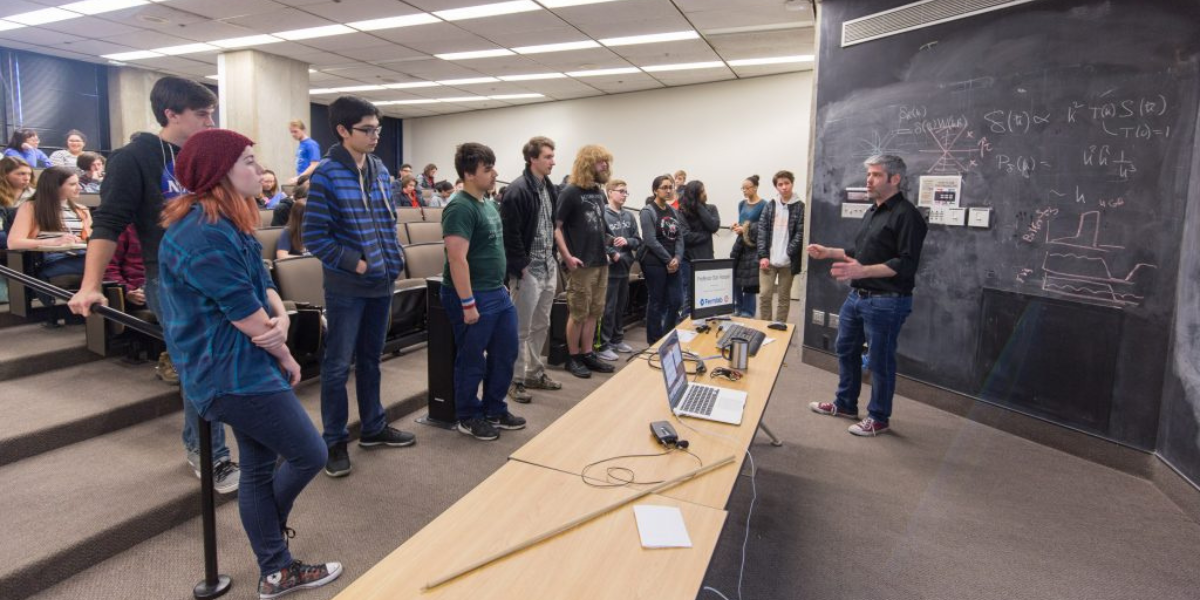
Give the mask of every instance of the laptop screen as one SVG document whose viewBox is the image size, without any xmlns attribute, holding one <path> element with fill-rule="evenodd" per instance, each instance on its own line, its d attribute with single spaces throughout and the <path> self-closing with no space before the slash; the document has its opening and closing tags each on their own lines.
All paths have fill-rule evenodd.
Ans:
<svg viewBox="0 0 1200 600">
<path fill-rule="evenodd" d="M 658 350 L 662 372 L 664 377 L 669 402 L 672 409 L 676 408 L 683 396 L 687 386 L 687 374 L 677 333 L 673 329 L 663 340 Z"/>
</svg>

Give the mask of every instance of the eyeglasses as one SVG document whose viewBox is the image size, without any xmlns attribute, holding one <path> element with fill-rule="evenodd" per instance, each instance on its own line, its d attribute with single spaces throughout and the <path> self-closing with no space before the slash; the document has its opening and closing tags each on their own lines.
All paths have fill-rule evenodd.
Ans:
<svg viewBox="0 0 1200 600">
<path fill-rule="evenodd" d="M 358 131 L 363 133 L 369 137 L 377 137 L 381 136 L 382 132 L 382 127 L 352 127 L 353 130 Z"/>
<path fill-rule="evenodd" d="M 670 185 L 662 185 L 657 188 L 657 189 L 662 190 L 669 190 L 673 189 L 674 186 Z"/>
<path fill-rule="evenodd" d="M 629 191 L 626 189 L 615 189 L 617 190 L 613 190 L 613 192 L 624 195 L 628 195 Z"/>
</svg>

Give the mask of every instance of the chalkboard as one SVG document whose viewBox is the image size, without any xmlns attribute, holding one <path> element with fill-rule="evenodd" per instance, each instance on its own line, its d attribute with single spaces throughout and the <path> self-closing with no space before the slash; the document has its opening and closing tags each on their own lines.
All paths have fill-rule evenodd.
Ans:
<svg viewBox="0 0 1200 600">
<path fill-rule="evenodd" d="M 917 279 L 914 308 L 900 338 L 898 362 L 901 374 L 978 397 L 988 396 L 989 362 L 972 360 L 985 340 L 996 341 L 998 332 L 984 315 L 984 288 L 1053 301 L 1056 322 L 1078 317 L 1077 327 L 1087 324 L 1094 307 L 1121 311 L 1107 413 L 1099 417 L 1049 410 L 1050 418 L 1142 448 L 1154 449 L 1175 298 L 1180 247 L 1194 145 L 1200 74 L 1200 10 L 1196 3 L 1039 1 L 841 49 L 841 22 L 905 4 L 878 0 L 823 2 L 812 189 L 811 241 L 841 247 L 851 244 L 858 222 L 840 216 L 845 188 L 864 185 L 863 159 L 876 153 L 898 154 L 909 164 L 909 198 L 915 201 L 921 175 L 962 175 L 961 206 L 992 209 L 990 229 L 931 225 Z M 1040 368 L 1024 372 L 1029 379 L 995 401 L 1046 414 L 1033 390 L 1054 389 L 1085 404 L 1086 386 L 1061 369 Z M 1062 327 L 1025 327 L 1019 332 L 1029 348 L 1070 358 L 1097 351 L 1088 336 L 1064 337 Z M 837 311 L 848 289 L 828 276 L 828 263 L 813 262 L 809 267 L 808 309 Z M 823 348 L 834 330 L 808 326 L 805 345 Z"/>
</svg>

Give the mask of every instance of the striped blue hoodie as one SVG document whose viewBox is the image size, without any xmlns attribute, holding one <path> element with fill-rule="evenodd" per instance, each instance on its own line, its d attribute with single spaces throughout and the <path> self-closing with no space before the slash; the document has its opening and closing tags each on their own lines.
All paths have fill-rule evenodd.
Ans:
<svg viewBox="0 0 1200 600">
<path fill-rule="evenodd" d="M 303 229 L 303 239 L 307 250 L 320 259 L 324 267 L 324 286 L 326 291 L 340 295 L 362 297 L 381 297 L 392 294 L 394 281 L 401 276 L 405 260 L 396 235 L 396 215 L 387 193 L 389 174 L 379 157 L 369 154 L 362 173 L 368 195 L 364 201 L 359 171 L 348 150 L 339 144 L 330 148 L 311 176 Z M 360 275 L 354 271 L 361 258 L 367 262 L 366 274 Z"/>
</svg>

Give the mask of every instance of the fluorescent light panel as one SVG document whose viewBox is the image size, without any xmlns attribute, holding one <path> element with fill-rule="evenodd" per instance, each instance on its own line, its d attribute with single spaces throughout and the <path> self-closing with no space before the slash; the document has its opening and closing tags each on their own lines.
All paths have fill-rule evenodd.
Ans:
<svg viewBox="0 0 1200 600">
<path fill-rule="evenodd" d="M 148 0 L 85 0 L 64 5 L 57 7 L 59 8 L 86 15 L 93 15 L 142 5 L 149 4 Z"/>
<path fill-rule="evenodd" d="M 6 20 L 24 25 L 32 26 L 67 20 L 82 17 L 83 14 L 69 11 L 58 8 L 48 8 L 46 9 L 38 10 L 5 17 Z"/>
<path fill-rule="evenodd" d="M 623 68 L 597 69 L 593 70 L 566 72 L 568 76 L 577 78 L 582 77 L 606 76 L 641 73 L 640 69 L 633 67 L 625 67 Z"/>
<path fill-rule="evenodd" d="M 534 54 L 596 48 L 600 47 L 600 44 L 592 40 L 561 43 L 520 47 L 513 48 L 512 50 L 519 54 Z"/>
<path fill-rule="evenodd" d="M 202 43 L 189 44 L 155 49 L 152 51 L 165 55 L 171 56 L 196 53 L 215 51 L 219 51 L 219 48 L 210 44 Z"/>
<path fill-rule="evenodd" d="M 537 0 L 540 4 L 547 8 L 561 8 L 593 4 L 612 2 L 618 0 Z"/>
<path fill-rule="evenodd" d="M 706 62 L 684 63 L 659 65 L 651 66 L 644 66 L 640 68 L 646 72 L 657 72 L 704 69 L 725 67 L 725 63 L 721 61 L 710 61 Z"/>
<path fill-rule="evenodd" d="M 513 55 L 512 51 L 505 49 L 495 49 L 491 50 L 474 51 L 440 54 L 435 55 L 437 58 L 450 61 L 475 59 L 496 57 Z"/>
<path fill-rule="evenodd" d="M 310 89 L 309 91 L 310 95 L 323 95 L 337 93 L 337 90 L 334 88 L 319 88 L 315 89 Z"/>
<path fill-rule="evenodd" d="M 506 82 L 515 82 L 541 80 L 566 78 L 567 76 L 563 73 L 551 72 L 553 73 L 523 74 L 519 75 L 499 76 L 499 79 Z"/>
<path fill-rule="evenodd" d="M 357 31 L 345 25 L 337 24 L 334 25 L 322 26 L 274 33 L 273 35 L 283 39 L 293 41 L 318 38 L 351 33 L 355 33 Z"/>
<path fill-rule="evenodd" d="M 0 20 L 0 31 L 4 31 L 8 30 L 17 29 L 25 27 L 25 25 L 8 21 Z"/>
<path fill-rule="evenodd" d="M 438 18 L 426 13 L 415 14 L 360 21 L 348 23 L 347 25 L 355 29 L 362 31 L 371 31 L 404 27 L 442 22 Z"/>
<path fill-rule="evenodd" d="M 814 55 L 793 55 L 791 56 L 785 56 L 735 60 L 727 61 L 728 65 L 733 67 L 768 65 L 806 62 L 810 62 L 814 60 Z"/>
<path fill-rule="evenodd" d="M 485 96 L 465 96 L 463 97 L 454 97 L 442 98 L 436 99 L 442 102 L 464 102 L 485 101 L 490 99 Z"/>
<path fill-rule="evenodd" d="M 413 82 L 407 82 L 401 83 L 385 84 L 384 87 L 388 89 L 411 89 L 418 88 L 437 87 L 443 84 L 438 82 L 428 81 L 417 81 Z"/>
<path fill-rule="evenodd" d="M 124 53 L 102 55 L 102 58 L 119 61 L 126 61 L 137 60 L 161 57 L 165 55 L 154 51 L 143 50 Z"/>
<path fill-rule="evenodd" d="M 687 40 L 700 38 L 699 33 L 693 30 L 684 31 L 642 35 L 602 39 L 598 41 L 606 46 L 619 46 Z"/>
<path fill-rule="evenodd" d="M 331 88 L 335 93 L 347 93 L 367 91 L 377 91 L 387 89 L 382 85 L 360 85 L 358 86 L 354 86 Z"/>
<path fill-rule="evenodd" d="M 442 80 L 435 82 L 439 84 L 448 86 L 467 85 L 499 82 L 500 80 L 494 77 L 478 77 L 476 78 L 468 78 L 448 80 Z"/>
<path fill-rule="evenodd" d="M 425 104 L 430 104 L 442 102 L 442 100 L 432 99 L 415 99 L 411 100 L 405 100 L 393 101 L 392 104 L 402 105 Z"/>
<path fill-rule="evenodd" d="M 212 41 L 211 44 L 225 49 L 232 49 L 276 43 L 284 41 L 280 38 L 270 35 L 265 34 Z"/>
<path fill-rule="evenodd" d="M 463 20 L 541 10 L 543 8 L 530 0 L 516 0 L 512 1 L 439 11 L 432 14 L 446 21 Z"/>
</svg>

